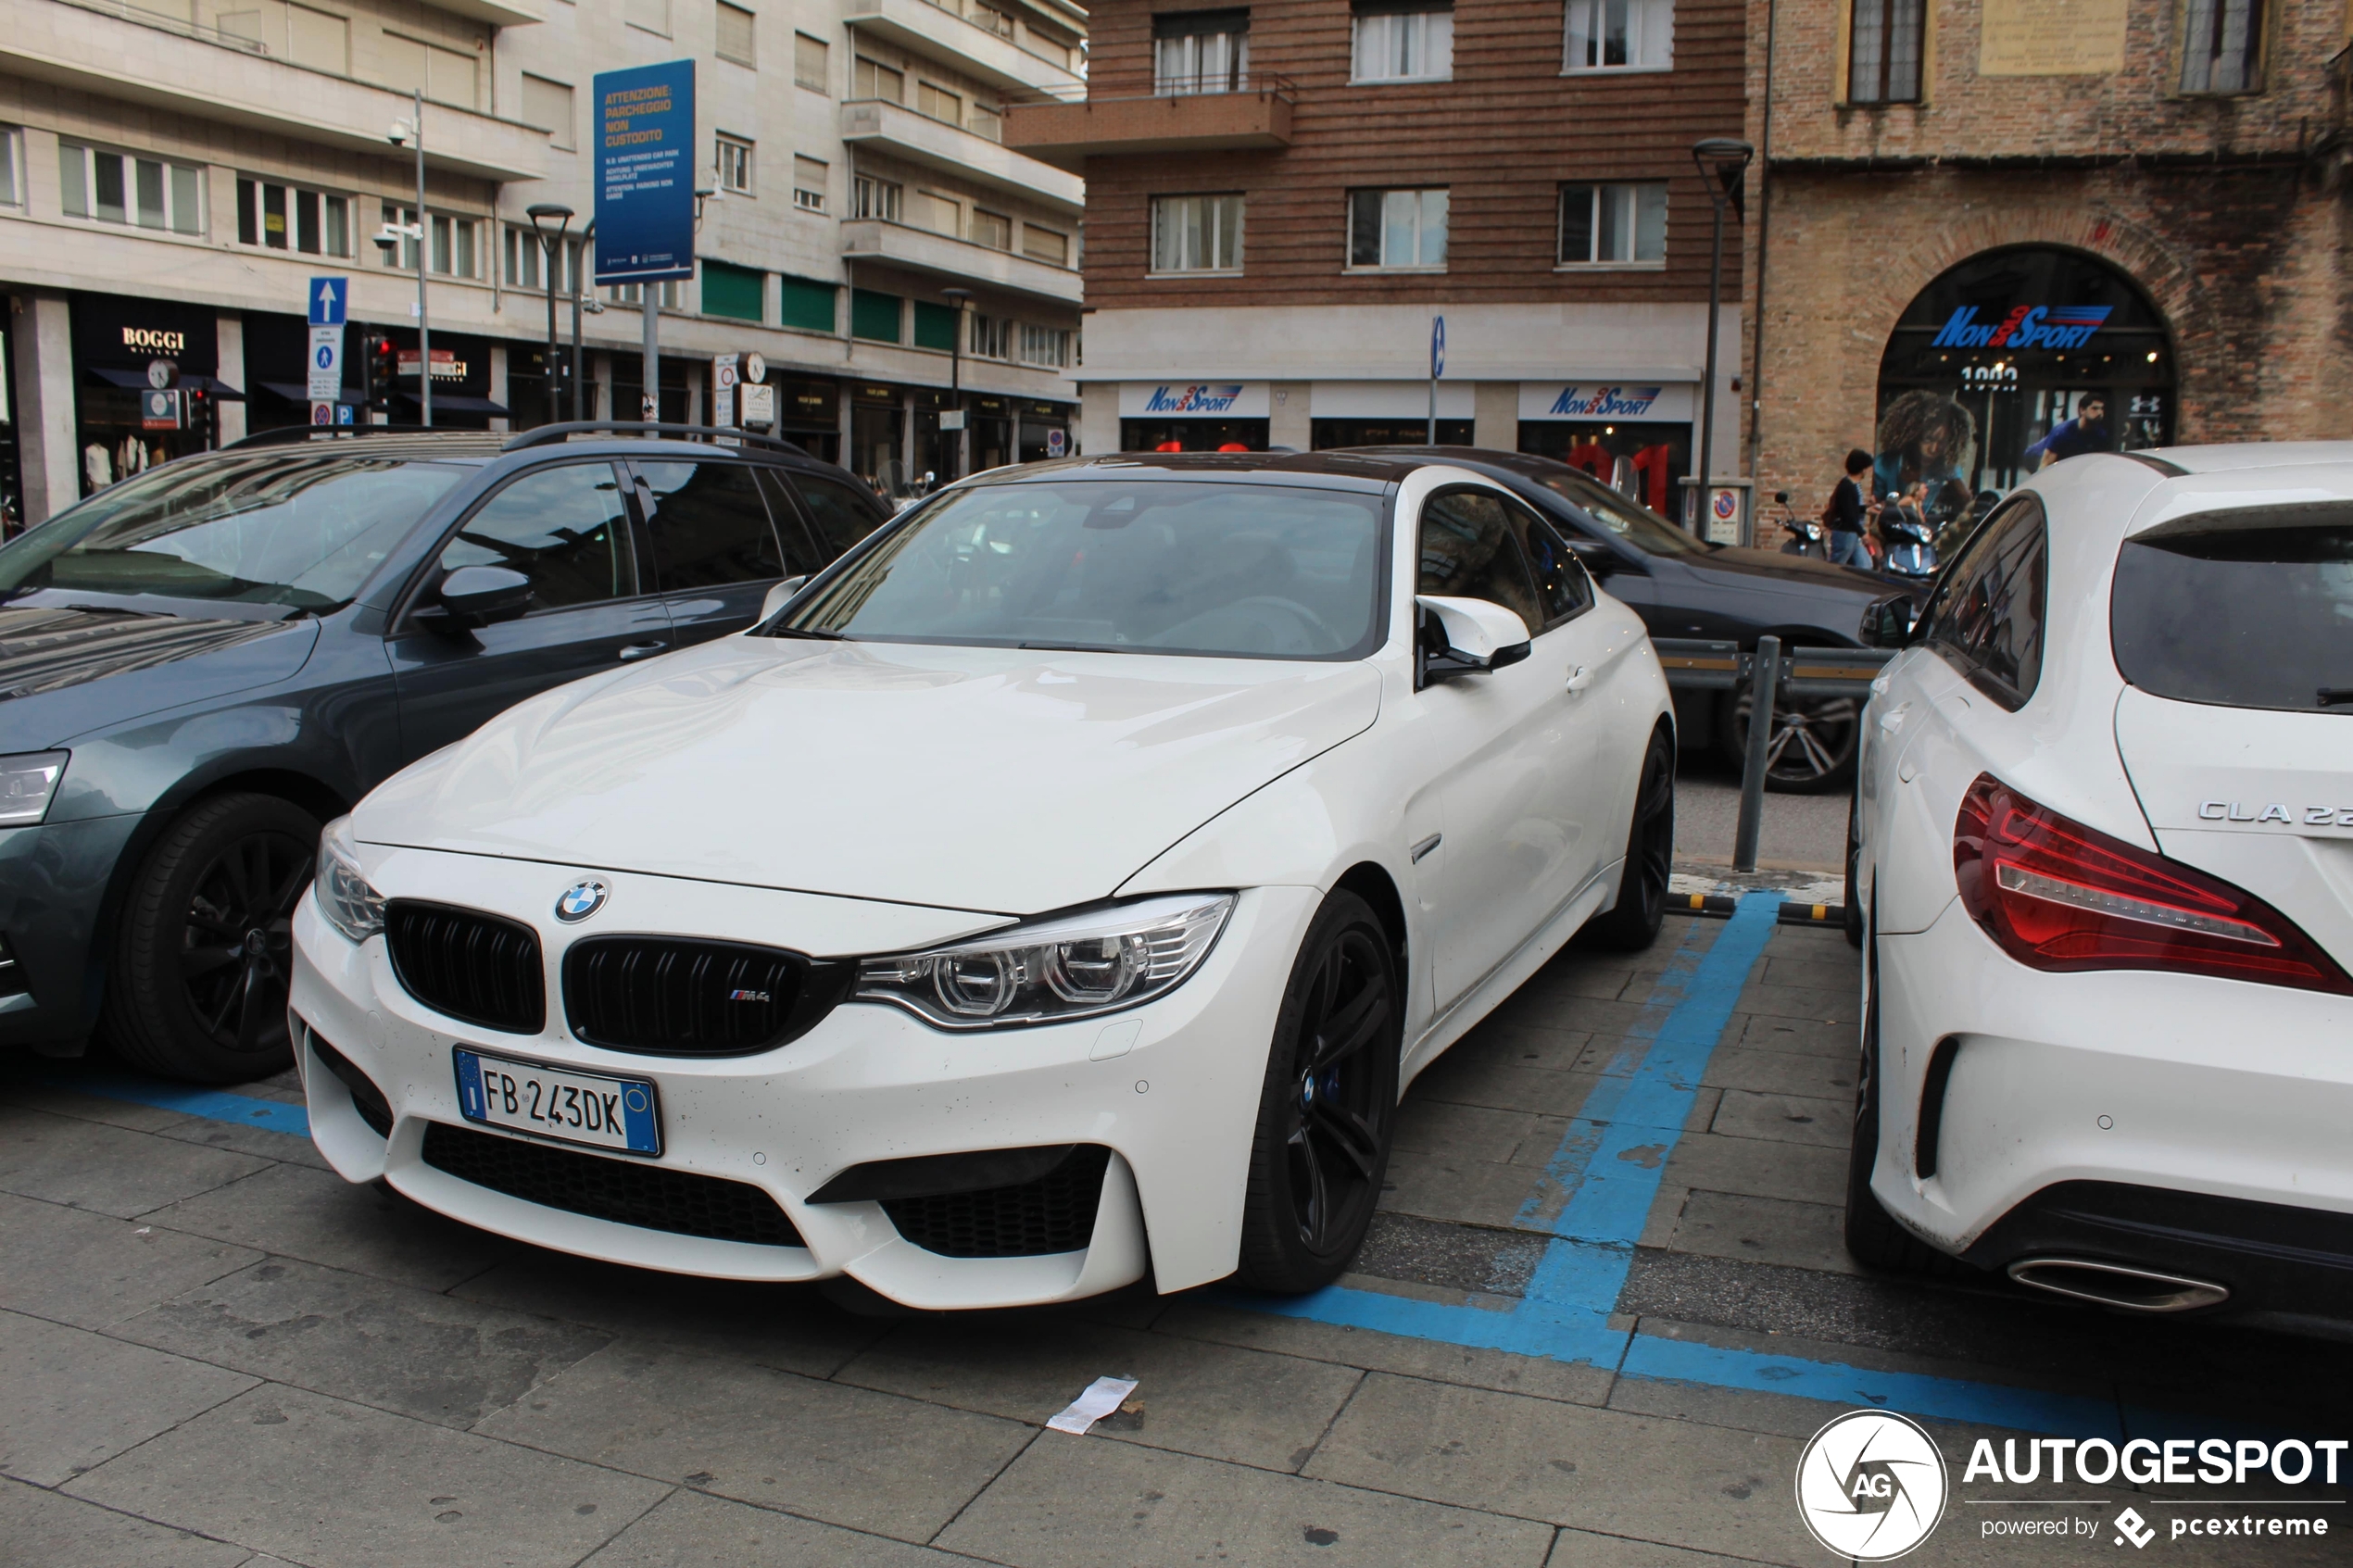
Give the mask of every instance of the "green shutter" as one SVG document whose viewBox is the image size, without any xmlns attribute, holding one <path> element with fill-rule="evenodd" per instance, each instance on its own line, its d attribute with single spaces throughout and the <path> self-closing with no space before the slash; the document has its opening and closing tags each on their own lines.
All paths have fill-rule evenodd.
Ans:
<svg viewBox="0 0 2353 1568">
<path fill-rule="evenodd" d="M 851 298 L 851 331 L 854 337 L 897 344 L 901 341 L 901 298 L 894 295 L 862 289 L 853 289 Z"/>
<path fill-rule="evenodd" d="M 955 344 L 956 311 L 949 306 L 919 300 L 914 303 L 913 340 L 916 346 L 946 351 L 953 350 Z"/>
<path fill-rule="evenodd" d="M 805 280 L 787 275 L 780 277 L 781 306 L 780 325 L 830 334 L 836 331 L 837 292 L 835 285 Z"/>
<path fill-rule="evenodd" d="M 764 320 L 764 272 L 709 259 L 702 261 L 701 313 L 758 323 Z"/>
</svg>

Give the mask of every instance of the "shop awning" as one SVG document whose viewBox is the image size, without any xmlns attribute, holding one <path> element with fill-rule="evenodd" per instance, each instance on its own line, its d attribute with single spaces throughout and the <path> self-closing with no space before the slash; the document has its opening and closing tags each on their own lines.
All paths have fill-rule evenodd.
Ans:
<svg viewBox="0 0 2353 1568">
<path fill-rule="evenodd" d="M 176 383 L 180 388 L 203 391 L 223 400 L 244 401 L 245 396 L 243 393 L 214 377 L 182 372 Z M 105 384 L 135 391 L 149 390 L 149 383 L 145 371 L 121 370 L 101 367 L 87 367 L 89 373 Z"/>
<path fill-rule="evenodd" d="M 461 395 L 442 392 L 435 390 L 432 403 L 436 411 L 480 414 L 501 418 L 511 417 L 509 408 L 492 400 Z M 422 400 L 416 393 L 401 393 L 400 396 L 408 403 L 421 405 Z"/>
<path fill-rule="evenodd" d="M 302 383 L 263 382 L 257 384 L 262 389 L 287 400 L 304 403 L 310 401 L 308 386 Z M 346 385 L 336 401 L 354 406 L 364 404 L 366 395 L 364 389 Z"/>
</svg>

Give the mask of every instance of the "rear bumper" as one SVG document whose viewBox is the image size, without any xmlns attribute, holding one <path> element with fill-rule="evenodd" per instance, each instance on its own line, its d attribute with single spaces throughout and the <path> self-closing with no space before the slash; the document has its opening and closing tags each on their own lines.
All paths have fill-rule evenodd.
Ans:
<svg viewBox="0 0 2353 1568">
<path fill-rule="evenodd" d="M 2230 1308 L 2353 1320 L 2353 1214 L 2105 1182 L 2065 1182 L 2039 1191 L 2001 1219 L 1963 1255 L 1966 1261 L 1995 1271 L 2026 1258 L 2065 1257 L 2131 1265 L 2223 1285 L 2231 1290 Z"/>
<path fill-rule="evenodd" d="M 85 1036 L 94 1023 L 101 985 L 93 949 L 108 884 L 140 820 L 128 814 L 0 831 L 0 935 L 5 935 L 27 989 L 0 997 L 0 1050 L 72 1045 Z"/>
<path fill-rule="evenodd" d="M 1955 901 L 1923 933 L 1880 936 L 1881 1149 L 1871 1186 L 1891 1213 L 1931 1246 L 1994 1269 L 2028 1256 L 2077 1255 L 2212 1279 L 2280 1311 L 2337 1313 L 2353 1272 L 2353 998 L 2153 971 L 2057 974 L 2026 969 L 1997 949 Z"/>
</svg>

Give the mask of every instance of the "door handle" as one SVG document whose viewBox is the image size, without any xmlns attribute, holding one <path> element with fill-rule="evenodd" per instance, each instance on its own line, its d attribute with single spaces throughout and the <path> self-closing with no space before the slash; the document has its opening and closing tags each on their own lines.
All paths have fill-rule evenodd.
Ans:
<svg viewBox="0 0 2353 1568">
<path fill-rule="evenodd" d="M 1579 665 L 1575 667 L 1567 678 L 1566 690 L 1572 695 L 1580 692 L 1592 685 L 1595 678 L 1589 666 Z"/>
<path fill-rule="evenodd" d="M 619 658 L 625 661 L 634 660 L 649 657 L 667 651 L 667 645 L 659 641 L 623 646 L 619 650 Z"/>
<path fill-rule="evenodd" d="M 1892 735 L 1900 731 L 1913 704 L 1907 701 L 1899 705 L 1892 710 L 1882 715 L 1878 721 L 1883 733 Z"/>
</svg>

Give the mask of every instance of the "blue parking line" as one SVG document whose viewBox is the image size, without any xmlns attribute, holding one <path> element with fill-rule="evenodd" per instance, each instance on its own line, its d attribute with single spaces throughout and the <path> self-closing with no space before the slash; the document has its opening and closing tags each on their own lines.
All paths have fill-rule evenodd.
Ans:
<svg viewBox="0 0 2353 1568">
<path fill-rule="evenodd" d="M 1734 1349 L 1634 1332 L 1610 1323 L 1672 1152 L 1679 1142 L 1710 1058 L 1773 931 L 1780 895 L 1749 894 L 1706 951 L 1697 950 L 1695 925 L 1665 968 L 1642 1012 L 1568 1128 L 1516 1223 L 1551 1234 L 1523 1298 L 1482 1298 L 1456 1306 L 1339 1286 L 1292 1299 L 1226 1292 L 1230 1303 L 1266 1313 L 1593 1366 L 1626 1377 L 1780 1394 L 2015 1429 L 2121 1436 L 2121 1422 L 2114 1400 L 1916 1374 L 1877 1372 L 1846 1364 Z"/>
<path fill-rule="evenodd" d="M 306 1106 L 188 1086 L 132 1075 L 94 1073 L 87 1075 L 44 1074 L 39 1081 L 48 1086 L 129 1103 L 137 1103 L 233 1124 L 256 1127 L 305 1138 L 310 1135 Z"/>
</svg>

